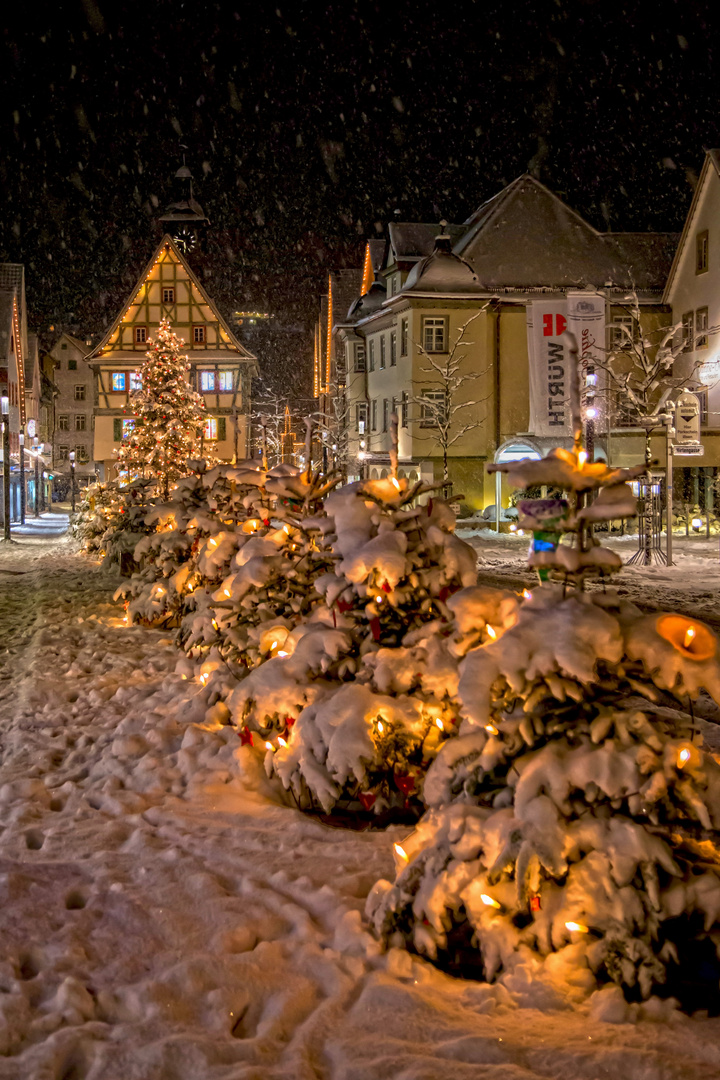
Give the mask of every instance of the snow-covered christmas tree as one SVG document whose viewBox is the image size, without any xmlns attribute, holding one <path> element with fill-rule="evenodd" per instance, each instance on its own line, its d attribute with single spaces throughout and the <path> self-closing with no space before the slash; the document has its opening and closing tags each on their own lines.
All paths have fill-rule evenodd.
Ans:
<svg viewBox="0 0 720 1080">
<path fill-rule="evenodd" d="M 152 508 L 153 483 L 139 478 L 127 483 L 116 480 L 88 486 L 73 523 L 73 533 L 80 542 L 82 551 L 88 556 L 101 558 L 106 566 L 114 565 L 123 573 L 130 573 L 134 565 L 133 553 L 138 542 L 148 534 L 154 532 L 155 526 L 145 521 Z"/>
<path fill-rule="evenodd" d="M 171 485 L 180 477 L 188 473 L 188 462 L 199 446 L 205 423 L 203 398 L 192 389 L 188 379 L 189 365 L 187 355 L 182 352 L 183 341 L 172 330 L 168 319 L 162 319 L 156 339 L 148 342 L 149 347 L 140 375 L 141 386 L 131 394 L 129 405 L 133 417 L 118 453 L 118 469 L 130 477 L 139 476 L 155 479 L 161 497 L 167 501 Z"/>
<path fill-rule="evenodd" d="M 476 553 L 454 536 L 455 514 L 441 498 L 417 504 L 425 489 L 397 476 L 396 461 L 390 478 L 353 483 L 326 498 L 324 513 L 304 525 L 309 538 L 315 529 L 317 556 L 329 564 L 313 585 L 317 598 L 309 614 L 293 628 L 277 626 L 270 657 L 250 674 L 229 697 L 230 708 L 243 740 L 266 749 L 266 768 L 291 790 L 304 808 L 319 804 L 326 812 L 340 803 L 345 809 L 380 811 L 410 803 L 419 808 L 424 773 L 442 741 L 451 734 L 456 715 L 448 704 L 457 685 L 457 652 L 462 650 L 450 603 L 454 593 L 476 582 Z"/>
<path fill-rule="evenodd" d="M 617 570 L 620 560 L 597 544 L 591 524 L 633 514 L 633 500 L 627 481 L 637 474 L 588 461 L 580 440 L 578 407 L 574 450 L 556 451 L 540 462 L 521 461 L 503 467 L 519 487 L 543 483 L 565 489 L 567 499 L 521 502 L 520 515 L 534 534 L 530 561 L 548 581 L 526 597 L 511 625 L 469 652 L 461 665 L 457 699 L 463 720 L 459 736 L 443 745 L 425 780 L 425 800 L 431 808 L 408 839 L 396 846 L 397 879 L 376 884 L 366 909 L 379 935 L 390 944 L 404 945 L 459 974 L 523 981 L 533 977 L 553 985 L 564 997 L 583 998 L 599 988 L 610 1006 L 619 994 L 638 1001 L 656 993 L 674 993 L 690 1008 L 703 1006 L 686 993 L 685 972 L 703 965 L 711 992 L 717 997 L 720 972 L 720 766 L 704 747 L 689 703 L 704 688 L 720 703 L 720 659 L 716 635 L 701 622 L 674 614 L 645 614 L 610 590 L 584 591 L 586 579 Z"/>
</svg>

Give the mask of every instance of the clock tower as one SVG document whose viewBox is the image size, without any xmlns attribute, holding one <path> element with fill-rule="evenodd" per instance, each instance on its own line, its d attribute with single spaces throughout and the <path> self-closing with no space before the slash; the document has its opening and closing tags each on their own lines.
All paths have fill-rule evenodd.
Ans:
<svg viewBox="0 0 720 1080">
<path fill-rule="evenodd" d="M 179 249 L 186 255 L 200 246 L 209 222 L 201 206 L 194 197 L 192 175 L 185 162 L 185 156 L 183 153 L 183 163 L 175 175 L 175 200 L 168 205 L 159 219 L 165 232 L 170 234 Z"/>
</svg>

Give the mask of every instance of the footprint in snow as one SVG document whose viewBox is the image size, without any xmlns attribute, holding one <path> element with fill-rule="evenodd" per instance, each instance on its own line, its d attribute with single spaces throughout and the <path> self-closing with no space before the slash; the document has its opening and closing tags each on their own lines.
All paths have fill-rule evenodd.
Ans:
<svg viewBox="0 0 720 1080">
<path fill-rule="evenodd" d="M 79 889 L 72 889 L 67 894 L 65 898 L 65 906 L 67 910 L 80 910 L 84 909 L 87 903 L 87 897 L 83 891 Z"/>
<path fill-rule="evenodd" d="M 43 846 L 45 838 L 44 834 L 39 829 L 30 829 L 25 834 L 25 840 L 28 850 L 40 850 Z"/>
</svg>

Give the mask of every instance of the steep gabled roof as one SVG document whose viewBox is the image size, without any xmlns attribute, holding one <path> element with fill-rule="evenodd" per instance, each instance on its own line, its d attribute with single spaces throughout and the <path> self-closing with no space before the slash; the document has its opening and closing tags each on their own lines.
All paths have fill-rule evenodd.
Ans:
<svg viewBox="0 0 720 1080">
<path fill-rule="evenodd" d="M 91 363 L 99 357 L 119 327 L 128 311 L 137 303 L 139 292 L 165 249 L 169 252 L 170 256 L 180 265 L 200 297 L 201 303 L 207 305 L 227 338 L 232 350 L 237 353 L 239 359 L 253 362 L 257 359 L 242 345 L 228 325 L 192 270 L 178 247 L 169 234 L 165 234 L 141 274 L 128 300 L 100 342 L 85 356 L 85 360 Z M 189 352 L 193 351 L 189 343 Z"/>
<path fill-rule="evenodd" d="M 49 353 L 53 353 L 60 343 L 64 340 L 68 341 L 71 345 L 83 354 L 86 352 L 87 347 L 86 343 L 67 332 L 63 332 L 49 350 Z"/>
<path fill-rule="evenodd" d="M 486 290 L 565 289 L 591 286 L 633 289 L 640 293 L 661 293 L 669 263 L 668 250 L 675 239 L 667 234 L 602 234 L 538 180 L 527 174 L 518 178 L 482 206 L 468 219 L 466 231 L 453 250 L 470 262 Z"/>
<path fill-rule="evenodd" d="M 669 305 L 671 291 L 687 241 L 707 179 L 713 173 L 720 178 L 720 149 L 712 149 L 707 151 L 684 225 L 668 275 L 664 291 L 663 302 Z"/>
</svg>

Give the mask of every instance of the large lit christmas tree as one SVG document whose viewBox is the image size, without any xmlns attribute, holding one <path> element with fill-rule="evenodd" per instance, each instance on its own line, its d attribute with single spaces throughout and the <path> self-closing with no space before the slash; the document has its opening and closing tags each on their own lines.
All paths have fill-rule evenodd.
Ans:
<svg viewBox="0 0 720 1080">
<path fill-rule="evenodd" d="M 130 397 L 130 406 L 134 419 L 118 453 L 118 469 L 131 475 L 155 479 L 160 493 L 167 500 L 171 484 L 189 472 L 188 461 L 199 446 L 205 423 L 203 398 L 192 390 L 188 378 L 190 367 L 187 356 L 182 350 L 184 343 L 172 330 L 168 320 L 162 319 L 155 341 L 151 341 L 141 372 L 141 386 Z"/>
</svg>

